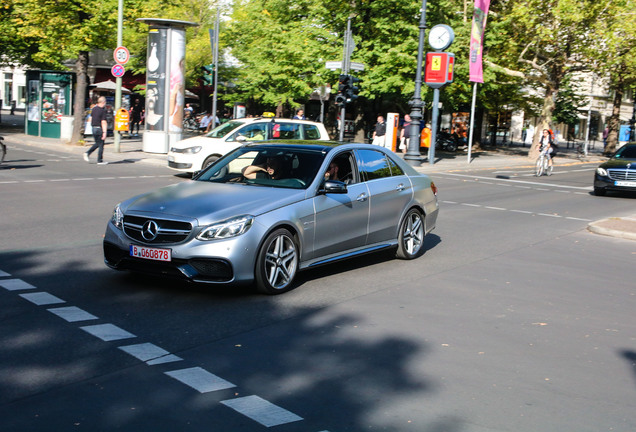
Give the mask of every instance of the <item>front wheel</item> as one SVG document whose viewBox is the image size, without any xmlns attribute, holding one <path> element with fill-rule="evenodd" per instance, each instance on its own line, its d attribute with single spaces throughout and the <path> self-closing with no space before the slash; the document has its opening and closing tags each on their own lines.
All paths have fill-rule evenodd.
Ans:
<svg viewBox="0 0 636 432">
<path fill-rule="evenodd" d="M 606 194 L 606 189 L 604 188 L 594 187 L 594 194 L 597 196 L 605 196 Z"/>
<path fill-rule="evenodd" d="M 543 176 L 544 166 L 543 158 L 541 157 L 539 157 L 536 162 L 535 171 L 535 175 L 538 177 Z"/>
<path fill-rule="evenodd" d="M 271 295 L 280 294 L 288 291 L 293 288 L 293 281 L 298 269 L 298 247 L 291 233 L 287 230 L 281 228 L 268 235 L 263 244 L 257 257 L 255 272 L 255 276 L 256 286 L 259 292 Z"/>
<path fill-rule="evenodd" d="M 401 222 L 398 237 L 398 248 L 396 253 L 396 257 L 402 259 L 415 259 L 423 253 L 423 243 L 425 234 L 424 229 L 424 219 L 422 213 L 416 209 L 411 209 L 409 211 Z"/>
<path fill-rule="evenodd" d="M 210 165 L 217 161 L 220 158 L 217 156 L 214 155 L 207 157 L 204 162 L 202 168 L 202 170 L 206 168 Z"/>
</svg>

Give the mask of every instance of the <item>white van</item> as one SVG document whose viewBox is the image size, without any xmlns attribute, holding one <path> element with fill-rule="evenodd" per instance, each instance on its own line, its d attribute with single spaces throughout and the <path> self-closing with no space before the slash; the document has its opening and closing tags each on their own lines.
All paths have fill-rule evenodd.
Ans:
<svg viewBox="0 0 636 432">
<path fill-rule="evenodd" d="M 194 172 L 204 169 L 222 156 L 240 146 L 245 142 L 275 139 L 288 140 L 329 140 L 328 132 L 322 123 L 303 120 L 296 120 L 273 118 L 244 118 L 230 121 L 222 124 L 205 135 L 189 138 L 178 142 L 169 149 L 168 156 L 168 167 L 185 172 Z"/>
</svg>

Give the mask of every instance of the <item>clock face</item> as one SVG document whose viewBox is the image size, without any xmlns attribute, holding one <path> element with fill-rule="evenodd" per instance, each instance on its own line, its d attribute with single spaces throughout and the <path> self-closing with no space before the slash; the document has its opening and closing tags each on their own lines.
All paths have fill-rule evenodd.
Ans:
<svg viewBox="0 0 636 432">
<path fill-rule="evenodd" d="M 432 48 L 437 50 L 441 50 L 445 49 L 450 46 L 454 39 L 454 32 L 449 26 L 445 25 L 436 25 L 430 30 L 429 35 L 429 44 Z"/>
</svg>

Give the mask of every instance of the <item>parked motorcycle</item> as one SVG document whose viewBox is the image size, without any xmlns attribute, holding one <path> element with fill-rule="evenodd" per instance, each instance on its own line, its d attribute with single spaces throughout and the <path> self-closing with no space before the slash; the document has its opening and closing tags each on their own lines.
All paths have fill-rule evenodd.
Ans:
<svg viewBox="0 0 636 432">
<path fill-rule="evenodd" d="M 455 152 L 457 150 L 458 146 L 457 140 L 450 134 L 446 132 L 438 132 L 436 139 L 436 148 L 442 150 L 451 152 Z"/>
</svg>

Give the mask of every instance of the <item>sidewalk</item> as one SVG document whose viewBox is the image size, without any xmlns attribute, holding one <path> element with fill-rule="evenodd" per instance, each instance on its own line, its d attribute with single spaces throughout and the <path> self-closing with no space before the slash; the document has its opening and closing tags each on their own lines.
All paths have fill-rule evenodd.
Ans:
<svg viewBox="0 0 636 432">
<path fill-rule="evenodd" d="M 435 163 L 431 165 L 426 158 L 426 154 L 422 155 L 422 164 L 415 170 L 427 174 L 442 172 L 457 172 L 479 170 L 533 168 L 535 163 L 526 156 L 530 148 L 512 145 L 498 147 L 493 150 L 477 150 L 472 152 L 470 164 L 465 152 L 450 153 L 436 152 Z M 23 115 L 10 116 L 7 111 L 3 109 L 0 135 L 4 135 L 6 145 L 30 146 L 74 154 L 81 160 L 83 155 L 94 142 L 90 135 L 83 146 L 66 144 L 60 140 L 23 134 Z M 104 160 L 111 163 L 120 161 L 148 163 L 160 166 L 167 166 L 167 155 L 143 152 L 142 136 L 132 138 L 124 137 L 120 140 L 120 152 L 115 152 L 113 136 L 107 138 L 104 153 Z M 636 215 L 618 218 L 614 217 L 593 222 L 588 225 L 588 230 L 594 233 L 627 239 L 636 240 Z M 573 147 L 569 149 L 560 148 L 554 163 L 556 167 L 580 165 L 586 163 L 600 163 L 607 159 L 601 155 L 601 149 L 592 149 L 586 158 L 579 160 L 576 156 L 576 151 Z"/>
</svg>

